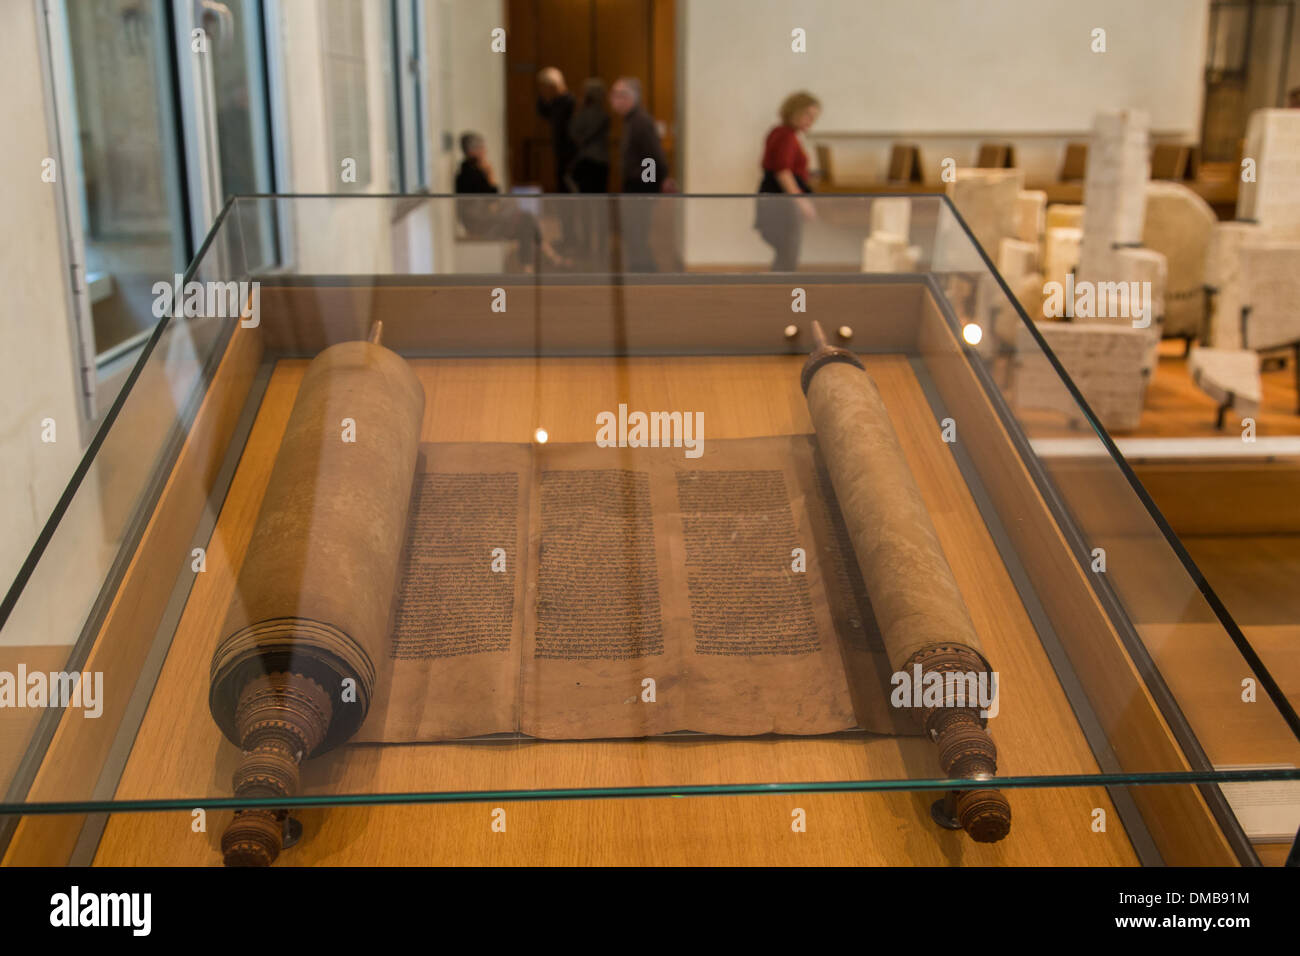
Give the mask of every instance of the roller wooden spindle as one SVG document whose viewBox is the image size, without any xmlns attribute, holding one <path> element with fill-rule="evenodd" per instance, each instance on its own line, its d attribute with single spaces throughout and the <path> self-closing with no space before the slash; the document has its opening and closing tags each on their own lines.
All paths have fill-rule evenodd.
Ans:
<svg viewBox="0 0 1300 956">
<path fill-rule="evenodd" d="M 868 592 L 877 613 L 890 662 L 899 672 L 922 675 L 992 675 L 979 647 L 979 641 L 876 386 L 855 353 L 830 344 L 818 321 L 811 322 L 814 348 L 802 371 L 802 386 Z M 987 780 L 995 776 L 997 752 L 977 702 L 949 698 L 947 689 L 942 704 L 911 708 L 923 731 L 937 744 L 943 773 L 951 779 Z M 976 842 L 994 842 L 1010 832 L 1010 804 L 998 790 L 986 787 L 955 791 L 954 816 Z"/>
<path fill-rule="evenodd" d="M 243 754 L 232 780 L 235 796 L 244 799 L 283 798 L 295 795 L 299 788 L 299 764 L 319 747 L 328 730 L 332 709 L 330 698 L 315 681 L 296 673 L 271 673 L 250 680 L 241 692 L 235 716 Z M 279 855 L 287 810 L 254 809 L 238 811 L 223 835 L 221 843 L 225 864 L 232 866 L 269 866 Z"/>
<path fill-rule="evenodd" d="M 376 661 L 386 655 L 390 616 L 415 469 L 424 398 L 419 380 L 400 356 L 380 344 L 383 323 L 375 321 L 366 340 L 340 343 L 323 350 L 307 368 L 285 431 L 211 666 L 209 705 L 218 727 L 242 752 L 233 780 L 234 794 L 254 807 L 237 813 L 221 838 L 227 865 L 269 866 L 280 854 L 288 810 L 255 807 L 259 799 L 285 799 L 299 794 L 300 763 L 344 743 L 362 725 L 374 692 Z"/>
</svg>

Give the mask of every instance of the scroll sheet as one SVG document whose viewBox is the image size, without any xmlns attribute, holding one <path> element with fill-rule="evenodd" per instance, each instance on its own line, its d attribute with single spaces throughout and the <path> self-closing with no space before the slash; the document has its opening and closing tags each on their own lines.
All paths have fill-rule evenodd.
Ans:
<svg viewBox="0 0 1300 956">
<path fill-rule="evenodd" d="M 680 449 L 604 449 L 589 445 L 429 444 L 421 446 L 388 659 L 380 663 L 375 701 L 357 742 L 431 741 L 513 732 L 554 739 L 638 737 L 680 731 L 729 735 L 830 733 L 858 727 L 876 733 L 914 733 L 888 706 L 890 668 L 834 497 L 812 435 L 712 441 L 703 456 L 689 460 Z"/>
</svg>

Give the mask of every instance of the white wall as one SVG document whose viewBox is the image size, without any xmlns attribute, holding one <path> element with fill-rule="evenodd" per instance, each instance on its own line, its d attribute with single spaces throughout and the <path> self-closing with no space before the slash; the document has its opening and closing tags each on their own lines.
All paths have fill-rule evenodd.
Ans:
<svg viewBox="0 0 1300 956">
<path fill-rule="evenodd" d="M 424 3 L 426 71 L 425 105 L 432 192 L 452 192 L 460 132 L 473 128 L 484 135 L 496 169 L 505 173 L 505 74 L 503 57 L 490 51 L 491 29 L 505 25 L 502 0 L 428 0 Z M 368 207 L 322 200 L 298 202 L 295 228 L 298 269 L 358 273 L 399 271 L 406 268 L 442 268 L 450 261 L 440 253 L 452 244 L 452 207 L 424 210 L 434 213 L 431 262 L 423 253 L 411 261 L 412 248 L 428 245 L 407 235 L 411 224 L 402 225 L 402 234 L 394 235 L 392 215 L 396 208 L 383 203 Z M 339 158 L 329 155 L 320 23 L 326 8 L 313 0 L 281 0 L 280 30 L 287 101 L 289 192 L 356 191 L 340 182 Z M 396 185 L 388 181 L 385 163 L 389 149 L 387 115 L 392 76 L 383 69 L 383 58 L 391 54 L 380 4 L 365 1 L 368 103 L 373 171 L 367 192 L 395 192 Z M 450 149 L 444 149 L 444 133 L 450 134 Z"/>
<path fill-rule="evenodd" d="M 979 140 L 1005 133 L 1035 133 L 1016 147 L 1029 179 L 1054 177 L 1066 139 L 1085 138 L 1096 110 L 1126 107 L 1148 110 L 1155 131 L 1194 141 L 1199 132 L 1208 6 L 1203 0 L 886 0 L 685 0 L 681 3 L 683 182 L 687 192 L 749 192 L 756 188 L 763 139 L 785 94 L 804 87 L 821 98 L 824 110 L 816 132 L 856 132 L 860 138 L 831 138 L 839 178 L 881 179 L 891 140 L 898 134 L 931 134 L 919 142 L 930 179 L 943 155 L 953 155 L 960 165 L 972 163 Z M 744 223 L 687 217 L 687 256 L 693 261 L 740 261 L 769 254 L 755 236 L 740 240 Z M 791 32 L 796 26 L 807 31 L 807 53 L 791 52 Z M 1106 29 L 1107 53 L 1091 52 L 1091 30 Z"/>
<path fill-rule="evenodd" d="M 381 5 L 363 0 L 366 67 L 365 75 L 370 157 L 369 182 L 361 186 L 342 182 L 342 156 L 334 156 L 328 134 L 326 69 L 322 52 L 325 6 L 314 0 L 281 0 L 278 29 L 282 53 L 281 69 L 286 93 L 286 131 L 277 131 L 279 147 L 287 150 L 289 180 L 283 191 L 298 193 L 391 192 L 397 188 L 389 179 L 387 114 L 391 85 L 381 59 L 392 54 Z M 295 247 L 292 265 L 299 271 L 338 273 L 391 272 L 390 212 L 386 204 L 361 205 L 347 200 L 301 200 L 293 203 Z"/>
<path fill-rule="evenodd" d="M 491 30 L 505 27 L 504 0 L 432 0 L 426 7 L 426 17 L 437 22 L 432 27 L 435 34 L 428 51 L 433 65 L 428 99 L 439 106 L 438 125 L 429 125 L 436 150 L 440 152 L 442 131 L 451 134 L 451 149 L 441 155 L 441 167 L 432 184 L 433 192 L 453 192 L 455 170 L 460 161 L 459 137 L 464 131 L 476 131 L 484 136 L 489 158 L 503 186 L 508 187 L 509 166 L 505 152 L 506 142 L 505 55 L 490 50 Z"/>
<path fill-rule="evenodd" d="M 78 394 L 66 297 L 66 277 L 57 216 L 55 185 L 41 182 L 42 160 L 55 154 L 46 124 L 45 103 L 34 3 L 6 3 L 6 20 L 0 38 L 0 127 L 7 132 L 0 156 L 0 289 L 0 449 L 0 593 L 6 591 L 63 491 L 82 454 L 78 423 Z M 5 644 L 59 643 L 64 636 L 47 612 L 70 600 L 70 595 L 47 591 L 34 601 L 25 601 L 0 638 Z M 42 419 L 54 418 L 56 442 L 41 442 Z M 84 540 L 86 553 L 93 555 L 96 545 L 92 535 Z M 79 569 L 66 567 L 69 576 Z"/>
<path fill-rule="evenodd" d="M 508 164 L 505 157 L 506 123 L 504 56 L 490 50 L 491 30 L 505 25 L 503 0 L 425 0 L 422 6 L 424 17 L 424 121 L 427 138 L 429 191 L 436 194 L 453 193 L 455 173 L 461 159 L 459 140 L 461 133 L 474 129 L 484 137 L 489 155 L 502 186 L 508 186 Z M 400 272 L 450 272 L 466 266 L 457 259 L 456 229 L 455 206 L 449 201 L 434 200 L 420 205 L 404 217 L 395 244 L 395 262 Z"/>
</svg>

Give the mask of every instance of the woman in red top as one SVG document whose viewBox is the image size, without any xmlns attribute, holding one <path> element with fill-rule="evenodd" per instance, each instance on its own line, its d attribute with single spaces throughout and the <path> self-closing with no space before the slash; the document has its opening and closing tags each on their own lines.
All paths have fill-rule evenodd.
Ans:
<svg viewBox="0 0 1300 956">
<path fill-rule="evenodd" d="M 781 124 L 774 127 L 767 135 L 762 162 L 763 176 L 758 193 L 791 194 L 800 198 L 758 199 L 755 225 L 764 239 L 774 250 L 773 271 L 792 271 L 796 269 L 802 234 L 802 220 L 815 218 L 814 205 L 802 195 L 812 191 L 808 183 L 809 162 L 797 134 L 809 130 L 820 115 L 821 103 L 810 94 L 802 91 L 787 96 L 780 109 Z"/>
</svg>

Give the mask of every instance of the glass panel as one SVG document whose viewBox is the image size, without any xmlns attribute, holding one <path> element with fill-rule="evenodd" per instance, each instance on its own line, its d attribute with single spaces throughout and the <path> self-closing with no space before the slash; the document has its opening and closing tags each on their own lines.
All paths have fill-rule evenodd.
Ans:
<svg viewBox="0 0 1300 956">
<path fill-rule="evenodd" d="M 1063 529 L 1101 604 L 1117 627 L 1130 657 L 1176 730 L 1186 721 L 1198 742 L 1191 757 L 1205 767 L 1254 763 L 1268 750 L 1294 752 L 1294 713 L 1275 684 L 1271 689 L 1282 707 L 1255 707 L 1242 697 L 1246 681 L 1272 682 L 1255 670 L 1256 654 L 1214 596 L 1075 387 L 1061 374 L 1059 352 L 1102 354 L 1113 375 L 1108 388 L 1093 388 L 1094 400 L 1117 404 L 1130 399 L 1117 391 L 1133 390 L 1138 404 L 1152 345 L 1137 328 L 1049 323 L 1040 328 L 1023 320 L 1018 305 L 987 262 L 971 263 L 968 246 L 959 246 L 955 254 L 933 263 L 935 276 L 945 288 L 968 341 L 977 341 L 969 351 L 976 373 L 998 392 L 1023 435 L 1040 484 L 1070 519 Z M 1094 646 L 1079 630 L 1086 622 L 1048 608 L 1065 650 L 1082 669 Z M 945 206 L 940 229 L 957 229 L 956 216 Z M 1105 347 L 1083 341 L 1089 336 L 1104 337 Z M 984 459 L 983 449 L 971 448 L 972 458 Z M 1222 676 L 1207 682 L 1207 668 Z M 1045 349 L 1047 334 L 1057 351 Z"/>
<path fill-rule="evenodd" d="M 100 717 L 47 709 L 6 757 L 7 810 L 242 807 L 266 825 L 265 809 L 319 804 L 826 790 L 960 791 L 947 810 L 973 835 L 1002 836 L 1008 803 L 1030 828 L 1045 806 L 1020 788 L 1136 785 L 1114 807 L 1130 840 L 1172 858 L 1204 839 L 1231 861 L 1251 853 L 1217 782 L 1300 779 L 1300 725 L 1272 677 L 1209 590 L 944 198 L 809 197 L 811 216 L 785 197 L 338 197 L 236 199 L 199 255 L 184 316 L 164 319 L 155 344 L 4 609 L 0 645 L 31 670 L 56 668 L 26 647 L 53 644 L 102 691 Z M 273 214 L 288 225 L 294 274 L 264 274 L 247 225 Z M 549 259 L 546 246 L 569 216 L 593 225 L 581 256 Z M 135 450 L 131 473 L 100 473 L 111 443 Z"/>
</svg>

